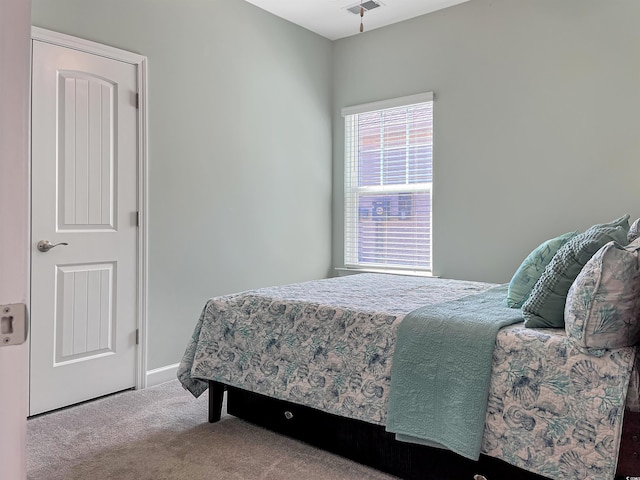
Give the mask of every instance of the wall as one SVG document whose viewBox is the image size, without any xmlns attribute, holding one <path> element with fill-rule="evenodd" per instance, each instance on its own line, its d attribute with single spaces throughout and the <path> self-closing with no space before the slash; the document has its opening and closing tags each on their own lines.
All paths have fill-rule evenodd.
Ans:
<svg viewBox="0 0 640 480">
<path fill-rule="evenodd" d="M 322 277 L 342 262 L 342 206 L 343 124 L 339 110 L 344 106 L 434 90 L 434 273 L 445 277 L 506 282 L 527 253 L 546 238 L 630 213 L 634 219 L 640 215 L 639 175 L 640 33 L 635 24 L 640 15 L 640 3 L 634 0 L 516 0 L 475 0 L 411 20 L 332 43 L 239 0 L 148 0 L 99 2 L 95 0 L 33 0 L 33 24 L 140 53 L 149 57 L 150 219 L 149 369 L 177 362 L 201 307 L 208 297 L 260 286 Z M 331 159 L 333 153 L 333 199 L 331 195 Z"/>
<path fill-rule="evenodd" d="M 334 42 L 334 267 L 343 264 L 342 218 L 343 119 L 339 116 L 341 107 L 428 91 L 435 91 L 434 116 L 433 270 L 443 277 L 506 282 L 529 251 L 548 237 L 613 219 L 625 213 L 640 217 L 640 32 L 637 27 L 640 5 L 636 0 L 598 0 L 475 0 L 395 25 Z"/>
<path fill-rule="evenodd" d="M 107 0 L 33 0 L 32 24 L 131 51 L 148 56 L 149 74 L 149 328 L 148 369 L 160 368 L 179 361 L 204 303 L 209 297 L 256 287 L 327 277 L 331 261 L 331 42 L 239 0 Z"/>
</svg>

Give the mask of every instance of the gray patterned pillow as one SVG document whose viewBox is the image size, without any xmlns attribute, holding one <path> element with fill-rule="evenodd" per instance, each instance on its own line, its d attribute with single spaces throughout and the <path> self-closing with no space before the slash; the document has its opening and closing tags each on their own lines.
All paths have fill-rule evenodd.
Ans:
<svg viewBox="0 0 640 480">
<path fill-rule="evenodd" d="M 628 214 L 610 223 L 595 225 L 584 232 L 575 236 L 562 246 L 554 256 L 533 288 L 529 297 L 522 306 L 523 315 L 525 320 L 525 326 L 532 328 L 563 328 L 566 297 L 570 287 L 582 268 L 597 251 L 608 242 L 614 241 L 622 245 L 627 245 L 627 234 L 629 230 Z"/>
<path fill-rule="evenodd" d="M 586 264 L 572 285 L 568 293 L 565 309 L 565 328 L 568 336 L 581 346 L 587 348 L 619 348 L 635 345 L 640 339 L 640 238 L 625 247 L 611 241 L 600 249 Z"/>
<path fill-rule="evenodd" d="M 633 242 L 635 240 L 640 237 L 640 219 L 639 217 L 631 226 L 627 238 L 629 243 Z"/>
</svg>

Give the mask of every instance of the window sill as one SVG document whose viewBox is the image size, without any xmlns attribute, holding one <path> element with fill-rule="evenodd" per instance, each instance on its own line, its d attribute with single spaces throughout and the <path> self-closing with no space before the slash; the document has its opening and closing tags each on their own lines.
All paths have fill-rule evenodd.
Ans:
<svg viewBox="0 0 640 480">
<path fill-rule="evenodd" d="M 344 276 L 362 273 L 378 273 L 413 276 L 428 277 L 439 278 L 433 275 L 431 271 L 403 269 L 387 269 L 377 268 L 355 267 L 335 267 L 336 276 Z"/>
</svg>

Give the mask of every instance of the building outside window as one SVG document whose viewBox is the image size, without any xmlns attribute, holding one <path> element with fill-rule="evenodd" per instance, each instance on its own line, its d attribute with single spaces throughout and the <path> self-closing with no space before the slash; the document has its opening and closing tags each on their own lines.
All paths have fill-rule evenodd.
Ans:
<svg viewBox="0 0 640 480">
<path fill-rule="evenodd" d="M 433 123 L 433 95 L 428 93 L 346 108 L 342 110 L 345 122 L 345 267 L 392 271 L 430 272 L 432 263 L 431 248 L 431 222 Z"/>
</svg>

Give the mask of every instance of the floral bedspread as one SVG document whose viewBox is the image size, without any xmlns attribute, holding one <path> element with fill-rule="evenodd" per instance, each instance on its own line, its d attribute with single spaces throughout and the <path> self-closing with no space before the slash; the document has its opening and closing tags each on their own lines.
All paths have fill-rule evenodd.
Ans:
<svg viewBox="0 0 640 480">
<path fill-rule="evenodd" d="M 179 368 L 178 377 L 186 389 L 197 396 L 207 389 L 207 380 L 213 380 L 276 398 L 309 406 L 330 413 L 382 425 L 386 422 L 391 365 L 398 323 L 412 310 L 482 292 L 495 285 L 487 283 L 377 274 L 360 274 L 351 276 L 262 289 L 214 298 L 208 301 L 198 321 Z M 482 451 L 519 467 L 557 479 L 612 479 L 615 471 L 625 399 L 630 374 L 635 358 L 635 348 L 608 351 L 600 358 L 575 349 L 561 330 L 532 330 L 518 324 L 499 331 L 496 346 Z"/>
<path fill-rule="evenodd" d="M 635 347 L 603 351 L 601 356 L 594 356 L 575 346 L 565 334 L 564 329 L 531 329 L 518 324 L 501 329 L 496 340 L 482 452 L 527 470 L 555 479 L 579 480 L 586 479 L 613 479 L 615 475 L 627 388 L 636 355 Z"/>
<path fill-rule="evenodd" d="M 360 274 L 349 276 L 256 290 L 209 300 L 198 322 L 179 369 L 178 375 L 184 386 L 197 396 L 207 388 L 207 378 L 262 394 L 314 407 L 335 414 L 384 425 L 387 409 L 392 355 L 394 350 L 397 324 L 409 312 L 421 306 L 438 303 L 485 291 L 494 285 L 484 283 L 377 274 Z"/>
</svg>

